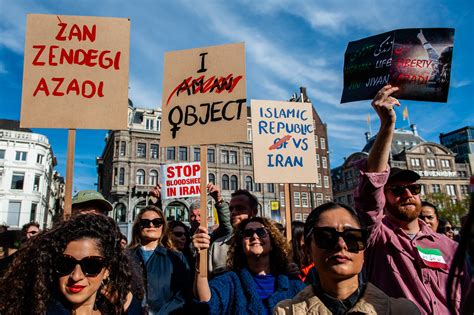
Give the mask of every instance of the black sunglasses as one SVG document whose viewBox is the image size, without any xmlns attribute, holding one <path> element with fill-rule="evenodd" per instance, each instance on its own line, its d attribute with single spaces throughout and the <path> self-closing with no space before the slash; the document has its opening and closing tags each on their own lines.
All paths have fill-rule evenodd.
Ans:
<svg viewBox="0 0 474 315">
<path fill-rule="evenodd" d="M 73 257 L 69 255 L 62 255 L 55 260 L 55 271 L 61 276 L 65 276 L 70 274 L 74 271 L 75 267 L 79 264 L 84 275 L 88 277 L 94 277 L 98 275 L 102 270 L 105 266 L 105 261 L 104 257 L 96 256 L 89 256 L 82 259 L 78 260 Z"/>
<path fill-rule="evenodd" d="M 178 232 L 171 232 L 177 237 L 181 237 L 185 235 L 186 233 L 185 232 L 181 232 L 177 231 Z"/>
<path fill-rule="evenodd" d="M 244 229 L 243 234 L 244 238 L 250 238 L 255 234 L 260 238 L 265 238 L 268 234 L 267 230 L 265 228 L 261 227 L 260 228 L 254 229 Z"/>
<path fill-rule="evenodd" d="M 162 218 L 156 218 L 152 220 L 146 219 L 140 219 L 139 223 L 141 228 L 147 228 L 151 227 L 151 223 L 152 223 L 154 227 L 158 227 L 162 226 L 164 222 Z"/>
<path fill-rule="evenodd" d="M 404 185 L 388 187 L 387 190 L 389 190 L 396 196 L 402 196 L 405 192 L 406 189 L 408 189 L 412 195 L 418 195 L 421 191 L 421 184 L 411 184 L 407 185 Z"/>
<path fill-rule="evenodd" d="M 335 228 L 327 227 L 313 227 L 308 234 L 312 233 L 316 246 L 322 249 L 331 250 L 335 248 L 337 244 L 340 236 L 344 240 L 349 252 L 357 253 L 360 251 L 365 249 L 367 245 L 368 231 L 364 229 L 348 228 L 341 232 L 337 231 Z"/>
</svg>

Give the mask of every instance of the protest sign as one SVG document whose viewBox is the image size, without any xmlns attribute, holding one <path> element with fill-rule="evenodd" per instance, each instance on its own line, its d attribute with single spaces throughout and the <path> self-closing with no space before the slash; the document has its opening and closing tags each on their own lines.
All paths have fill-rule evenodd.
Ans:
<svg viewBox="0 0 474 315">
<path fill-rule="evenodd" d="M 438 102 L 447 102 L 450 78 L 454 37 L 454 29 L 446 28 L 423 28 L 421 29 L 401 29 L 377 35 L 349 43 L 345 54 L 344 69 L 344 88 L 341 103 L 360 100 L 372 99 L 380 88 L 388 83 L 401 89 L 392 96 L 402 99 Z"/>
<path fill-rule="evenodd" d="M 114 18 L 34 14 L 28 14 L 27 19 L 25 43 L 23 84 L 21 114 L 21 127 L 85 129 L 127 129 L 130 20 L 122 18 Z"/>
<path fill-rule="evenodd" d="M 163 116 L 160 143 L 164 146 L 191 145 L 200 144 L 212 144 L 247 141 L 246 81 L 245 68 L 245 52 L 243 43 L 233 44 L 169 52 L 165 53 L 162 110 Z"/>
<path fill-rule="evenodd" d="M 199 162 L 194 162 L 192 163 L 182 163 L 163 165 L 161 167 L 161 195 L 163 200 L 192 197 L 200 197 L 200 174 L 201 167 Z"/>
<path fill-rule="evenodd" d="M 254 170 L 255 182 L 264 183 L 317 183 L 317 178 L 316 156 L 313 124 L 312 103 L 286 102 L 259 100 L 251 100 L 253 151 Z"/>
</svg>

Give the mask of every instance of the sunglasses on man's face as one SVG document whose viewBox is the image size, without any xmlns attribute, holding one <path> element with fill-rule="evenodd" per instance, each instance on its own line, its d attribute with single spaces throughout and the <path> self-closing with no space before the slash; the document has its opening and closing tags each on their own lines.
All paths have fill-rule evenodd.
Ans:
<svg viewBox="0 0 474 315">
<path fill-rule="evenodd" d="M 98 275 L 102 270 L 105 266 L 105 261 L 104 257 L 96 256 L 89 256 L 82 259 L 78 260 L 73 257 L 69 255 L 62 255 L 55 260 L 55 264 L 54 266 L 57 273 L 61 276 L 65 276 L 70 274 L 74 271 L 75 267 L 79 264 L 84 275 L 88 277 L 94 277 Z"/>
<path fill-rule="evenodd" d="M 179 238 L 183 236 L 185 236 L 185 232 L 175 231 L 177 232 L 172 232 L 174 236 L 178 237 Z"/>
<path fill-rule="evenodd" d="M 151 227 L 151 222 L 153 225 L 153 227 L 159 227 L 163 225 L 163 219 L 159 218 L 156 218 L 152 220 L 146 219 L 140 219 L 139 223 L 141 228 L 147 228 Z"/>
<path fill-rule="evenodd" d="M 244 229 L 243 234 L 244 238 L 251 238 L 255 234 L 260 238 L 265 238 L 268 234 L 267 230 L 265 228 L 261 227 L 260 228 L 254 229 Z"/>
<path fill-rule="evenodd" d="M 335 248 L 339 240 L 339 237 L 342 237 L 347 247 L 349 252 L 357 253 L 362 250 L 366 248 L 368 236 L 368 231 L 363 229 L 349 228 L 346 229 L 342 232 L 337 231 L 335 228 L 327 227 L 314 227 L 312 231 L 313 236 L 315 243 L 317 247 L 322 249 L 331 250 Z"/>
<path fill-rule="evenodd" d="M 421 185 L 419 184 L 411 184 L 407 185 L 393 186 L 387 188 L 387 190 L 390 190 L 394 195 L 398 197 L 403 195 L 405 193 L 406 189 L 408 189 L 412 195 L 418 195 L 421 191 Z"/>
</svg>

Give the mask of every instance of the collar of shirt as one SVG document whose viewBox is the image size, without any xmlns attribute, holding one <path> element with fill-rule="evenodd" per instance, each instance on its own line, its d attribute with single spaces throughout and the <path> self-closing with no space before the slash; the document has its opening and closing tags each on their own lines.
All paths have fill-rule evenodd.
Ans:
<svg viewBox="0 0 474 315">
<path fill-rule="evenodd" d="M 419 219 L 418 218 L 418 222 L 420 229 L 420 230 L 416 235 L 414 239 L 415 240 L 421 239 L 424 238 L 429 238 L 433 241 L 435 241 L 440 239 L 440 235 L 432 230 L 423 220 Z M 395 233 L 403 235 L 409 238 L 410 238 L 408 234 L 400 227 L 395 223 L 387 216 L 385 216 L 386 223 Z"/>
</svg>

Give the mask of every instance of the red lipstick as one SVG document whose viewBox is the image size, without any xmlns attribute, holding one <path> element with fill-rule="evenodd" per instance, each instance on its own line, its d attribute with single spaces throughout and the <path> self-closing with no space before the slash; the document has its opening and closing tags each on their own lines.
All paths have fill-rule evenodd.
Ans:
<svg viewBox="0 0 474 315">
<path fill-rule="evenodd" d="M 78 293 L 82 291 L 85 287 L 86 286 L 78 285 L 77 284 L 75 285 L 67 286 L 68 290 L 72 293 Z"/>
</svg>

